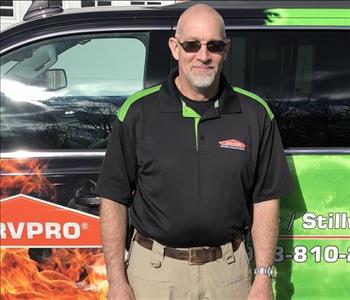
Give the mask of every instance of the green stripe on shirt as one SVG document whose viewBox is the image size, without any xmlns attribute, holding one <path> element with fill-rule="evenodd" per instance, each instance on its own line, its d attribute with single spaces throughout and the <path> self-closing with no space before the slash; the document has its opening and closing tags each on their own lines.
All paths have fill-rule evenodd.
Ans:
<svg viewBox="0 0 350 300">
<path fill-rule="evenodd" d="M 142 90 L 135 93 L 128 97 L 119 109 L 117 113 L 117 116 L 120 121 L 123 122 L 129 109 L 132 104 L 143 97 L 153 93 L 159 91 L 161 87 L 161 84 L 159 84 L 159 85 Z"/>
</svg>

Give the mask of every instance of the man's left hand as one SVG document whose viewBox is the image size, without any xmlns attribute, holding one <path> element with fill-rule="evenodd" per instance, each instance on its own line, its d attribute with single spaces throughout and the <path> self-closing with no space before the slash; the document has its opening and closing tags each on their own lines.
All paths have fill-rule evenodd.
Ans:
<svg viewBox="0 0 350 300">
<path fill-rule="evenodd" d="M 248 296 L 247 300 L 257 300 L 255 299 L 264 300 L 271 300 L 273 299 L 272 286 L 272 281 L 268 276 L 262 275 L 256 275 L 252 286 Z"/>
</svg>

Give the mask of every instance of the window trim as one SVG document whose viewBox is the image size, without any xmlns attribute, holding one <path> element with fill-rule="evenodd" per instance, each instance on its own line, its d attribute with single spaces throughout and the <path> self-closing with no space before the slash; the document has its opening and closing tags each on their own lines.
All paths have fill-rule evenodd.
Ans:
<svg viewBox="0 0 350 300">
<path fill-rule="evenodd" d="M 6 52 L 12 50 L 17 47 L 24 45 L 24 44 L 55 37 L 74 34 L 91 33 L 111 32 L 124 31 L 135 31 L 146 30 L 150 31 L 155 30 L 172 30 L 175 34 L 176 28 L 176 24 L 174 25 L 148 26 L 126 27 L 116 27 L 112 26 L 101 29 L 96 28 L 83 30 L 79 29 L 75 30 L 69 30 L 53 33 L 48 34 L 24 40 L 16 43 L 4 48 L 0 50 L 0 55 L 6 54 Z M 337 30 L 350 30 L 350 26 L 331 26 L 333 27 L 326 26 L 312 27 L 290 26 L 286 27 L 278 26 L 273 27 L 259 26 L 242 26 L 228 25 L 224 28 L 227 30 L 269 30 L 267 31 L 276 30 L 328 30 L 332 31 Z"/>
<path fill-rule="evenodd" d="M 18 47 L 24 46 L 31 43 L 36 42 L 42 41 L 48 39 L 69 35 L 92 34 L 97 33 L 95 34 L 107 33 L 105 34 L 116 32 L 123 32 L 127 31 L 131 32 L 138 31 L 148 31 L 150 32 L 156 30 L 172 30 L 171 26 L 156 26 L 152 27 L 148 26 L 141 26 L 137 27 L 114 27 L 99 29 L 93 28 L 95 29 L 75 30 L 70 30 L 52 33 L 47 34 L 23 40 L 15 43 L 0 50 L 0 56 L 7 54 L 7 52 L 15 50 Z"/>
<path fill-rule="evenodd" d="M 51 33 L 40 36 L 27 39 L 15 43 L 0 50 L 0 55 L 4 55 L 9 51 L 13 50 L 18 47 L 34 42 L 60 36 L 77 34 L 92 33 L 104 33 L 124 31 L 136 31 L 145 30 L 149 31 L 158 30 L 170 30 L 174 32 L 176 31 L 176 26 L 166 25 L 162 26 L 148 26 L 126 27 L 116 27 L 112 26 L 101 29 L 95 28 L 91 29 L 77 30 L 68 30 L 59 32 Z M 240 26 L 228 25 L 225 30 L 269 30 L 267 31 L 276 30 L 328 30 L 332 31 L 337 30 L 350 30 L 350 27 L 343 26 L 325 27 L 298 27 L 294 26 L 286 27 L 279 27 L 277 26 L 272 28 L 263 26 Z"/>
<path fill-rule="evenodd" d="M 79 150 L 75 151 L 67 150 L 69 151 L 21 151 L 17 150 L 13 151 L 9 151 L 0 153 L 0 159 L 16 159 L 39 158 L 80 158 L 85 157 L 90 158 L 94 158 L 105 157 L 106 149 L 97 150 L 91 151 L 90 150 L 84 151 Z M 294 155 L 312 155 L 316 154 L 323 155 L 328 155 L 326 154 L 335 155 L 342 154 L 346 155 L 350 154 L 350 148 L 338 147 L 340 148 L 289 148 L 284 150 L 285 155 L 289 156 Z"/>
</svg>

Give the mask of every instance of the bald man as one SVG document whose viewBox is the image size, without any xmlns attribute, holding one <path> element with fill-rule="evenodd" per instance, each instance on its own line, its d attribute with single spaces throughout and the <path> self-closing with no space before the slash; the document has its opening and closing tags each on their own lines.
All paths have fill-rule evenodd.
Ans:
<svg viewBox="0 0 350 300">
<path fill-rule="evenodd" d="M 166 82 L 137 93 L 128 98 L 119 111 L 110 140 L 96 191 L 103 197 L 101 207 L 101 229 L 109 286 L 109 299 L 272 299 L 273 262 L 278 232 L 278 198 L 289 189 L 289 174 L 283 152 L 283 148 L 273 115 L 264 100 L 242 89 L 230 86 L 221 71 L 230 47 L 230 42 L 226 37 L 223 18 L 213 9 L 203 4 L 197 4 L 186 10 L 180 17 L 175 36 L 169 39 L 169 45 L 172 55 L 178 62 L 178 68 L 172 72 Z M 256 274 L 252 285 L 252 276 L 243 236 L 250 229 L 255 250 Z M 131 222 L 135 231 L 127 265 L 124 260 L 127 220 L 127 207 L 130 207 Z"/>
</svg>

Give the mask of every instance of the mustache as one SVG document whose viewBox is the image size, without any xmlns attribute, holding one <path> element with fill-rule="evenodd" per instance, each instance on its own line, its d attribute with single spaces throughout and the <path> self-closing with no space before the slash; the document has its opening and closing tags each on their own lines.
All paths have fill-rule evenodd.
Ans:
<svg viewBox="0 0 350 300">
<path fill-rule="evenodd" d="M 215 67 L 215 65 L 210 62 L 208 63 L 195 63 L 190 65 L 193 67 L 195 66 L 196 67 Z"/>
<path fill-rule="evenodd" d="M 211 65 L 192 65 L 191 68 L 203 68 L 214 69 L 215 67 Z"/>
</svg>

